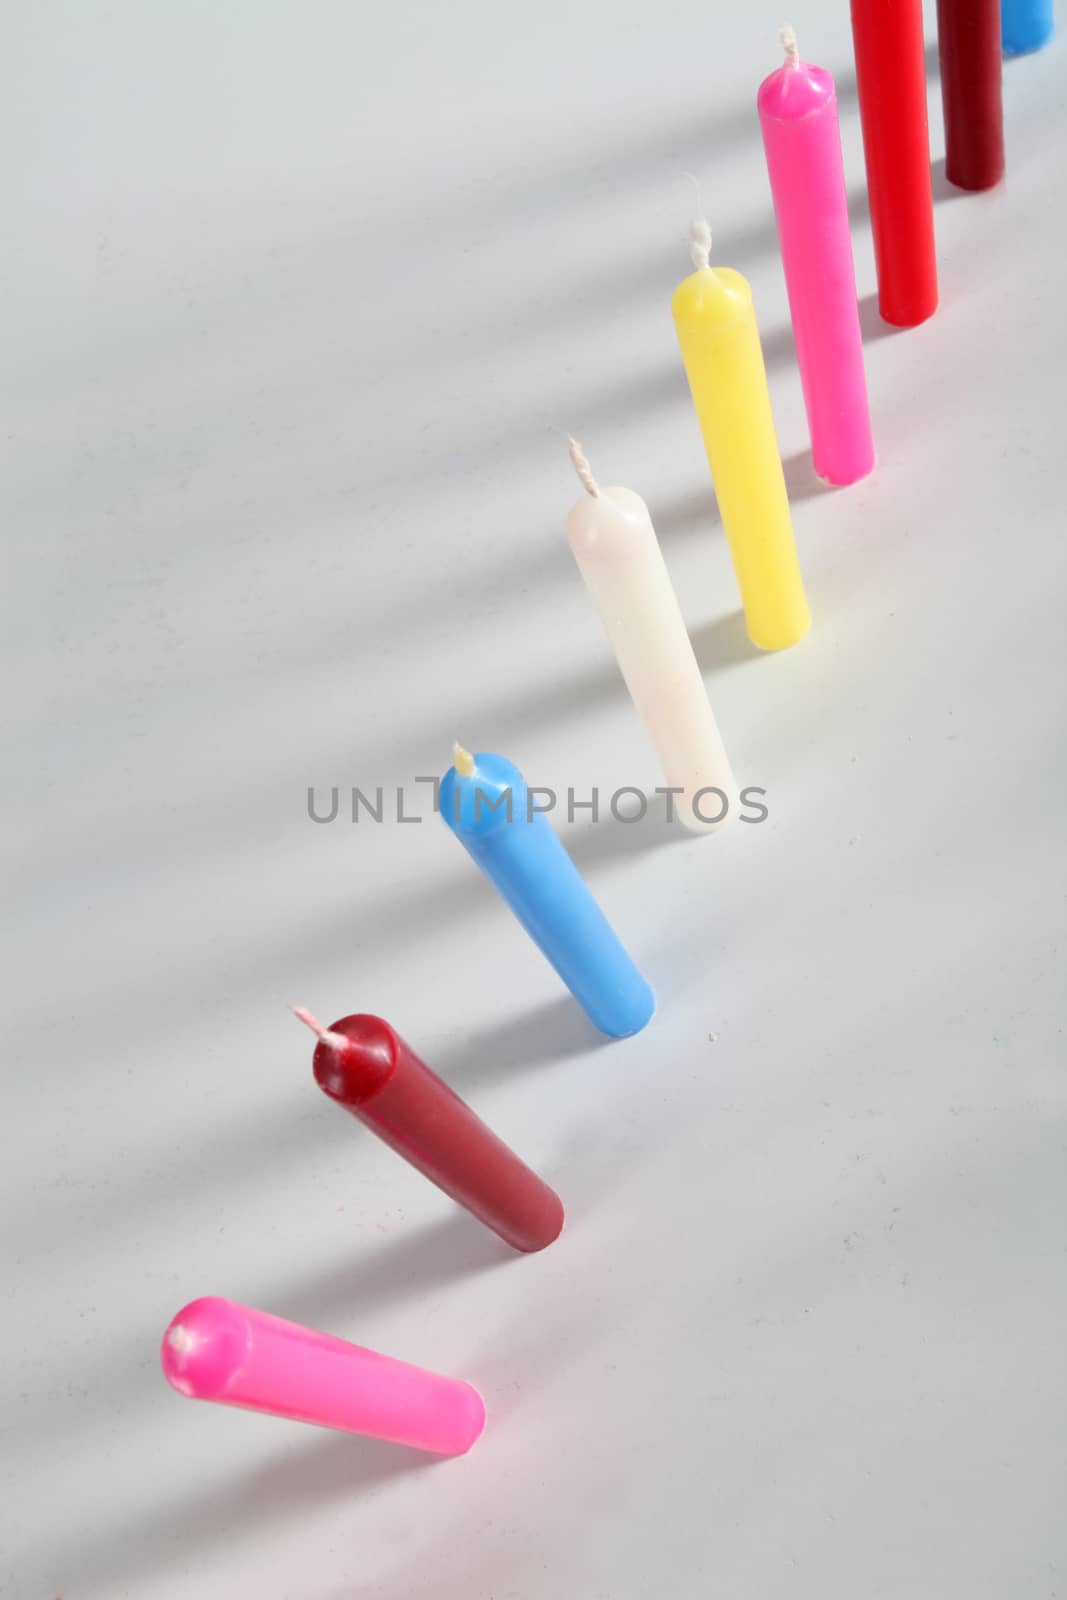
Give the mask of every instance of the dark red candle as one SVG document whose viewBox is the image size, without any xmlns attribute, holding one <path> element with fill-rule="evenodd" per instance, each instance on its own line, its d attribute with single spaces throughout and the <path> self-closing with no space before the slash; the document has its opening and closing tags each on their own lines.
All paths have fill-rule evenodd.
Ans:
<svg viewBox="0 0 1067 1600">
<path fill-rule="evenodd" d="M 553 1190 L 531 1171 L 413 1051 L 382 1018 L 365 1014 L 347 1016 L 326 1029 L 301 1007 L 293 1010 L 318 1036 L 312 1066 L 320 1087 L 445 1192 L 517 1250 L 539 1251 L 558 1237 L 564 1222 L 563 1204 Z"/>
<path fill-rule="evenodd" d="M 931 317 L 938 303 L 926 95 L 925 56 L 921 0 L 851 0 L 853 39 L 878 282 L 880 314 L 887 323 L 911 327 Z"/>
<path fill-rule="evenodd" d="M 1001 86 L 1001 0 L 937 0 L 939 50 L 946 148 L 946 176 L 953 185 L 966 190 L 986 190 L 1000 181 L 1004 172 L 1004 155 Z"/>
</svg>

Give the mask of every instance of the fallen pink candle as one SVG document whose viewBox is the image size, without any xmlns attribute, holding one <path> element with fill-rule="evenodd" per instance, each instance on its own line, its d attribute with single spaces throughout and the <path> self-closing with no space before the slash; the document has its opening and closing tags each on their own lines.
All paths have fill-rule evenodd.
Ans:
<svg viewBox="0 0 1067 1600">
<path fill-rule="evenodd" d="M 787 63 L 764 79 L 758 94 L 758 109 L 773 198 L 816 474 L 833 485 L 847 485 L 870 473 L 876 460 L 871 430 L 834 80 L 824 69 L 801 63 L 792 30 L 782 29 Z"/>
<path fill-rule="evenodd" d="M 445 1456 L 464 1454 L 475 1443 L 485 1426 L 485 1406 L 478 1392 L 467 1382 L 442 1376 L 226 1299 L 206 1296 L 189 1304 L 174 1318 L 163 1337 L 161 1357 L 164 1374 L 175 1389 L 186 1396 L 262 1412 L 389 1441 Z"/>
</svg>

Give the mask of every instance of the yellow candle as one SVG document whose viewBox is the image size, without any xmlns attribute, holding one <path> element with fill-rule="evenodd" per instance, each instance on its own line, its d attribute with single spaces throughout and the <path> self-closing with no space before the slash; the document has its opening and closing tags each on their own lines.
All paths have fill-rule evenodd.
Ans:
<svg viewBox="0 0 1067 1600">
<path fill-rule="evenodd" d="M 698 221 L 691 228 L 693 262 L 697 270 L 677 287 L 672 302 L 674 321 L 740 590 L 750 639 L 764 650 L 778 650 L 794 644 L 807 632 L 811 620 L 801 577 L 750 286 L 736 270 L 709 267 L 711 236 L 706 222 Z"/>
</svg>

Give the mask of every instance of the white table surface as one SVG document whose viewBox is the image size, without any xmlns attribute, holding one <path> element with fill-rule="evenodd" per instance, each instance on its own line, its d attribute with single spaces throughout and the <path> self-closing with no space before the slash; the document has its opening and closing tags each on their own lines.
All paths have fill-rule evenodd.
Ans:
<svg viewBox="0 0 1067 1600">
<path fill-rule="evenodd" d="M 935 51 L 928 56 L 943 310 L 921 330 L 896 335 L 878 323 L 845 0 L 799 0 L 792 14 L 804 54 L 837 73 L 880 469 L 850 492 L 814 484 L 753 99 L 777 59 L 777 10 L 699 3 L 368 5 L 47 0 L 6 10 L 3 76 L 6 612 L 8 1001 L 3 1132 L 2 1594 L 21 1600 L 626 1600 L 1045 1599 L 1065 1593 L 1064 1452 L 1063 613 L 1065 44 L 1005 67 L 1009 183 L 976 198 L 946 190 Z M 604 1048 L 422 798 L 419 826 L 309 822 L 306 787 L 398 785 L 446 767 L 452 738 L 510 754 L 537 784 L 651 788 L 661 780 L 568 555 L 561 524 L 576 491 L 559 429 L 579 434 L 598 473 L 649 500 L 740 778 L 768 789 L 769 821 L 694 841 L 659 822 L 563 826 L 582 869 L 657 990 L 661 1011 L 644 1035 Z M 815 627 L 793 652 L 752 658 L 668 314 L 694 200 L 686 172 L 698 176 L 720 259 L 752 278 Z M 478 1383 L 492 1412 L 483 1442 L 457 1463 L 178 1398 L 160 1376 L 157 1343 L 171 1314 L 202 1293 L 221 1293 Z M 319 1095 L 290 999 L 331 1016 L 365 1008 L 385 1015 L 565 1196 L 569 1227 L 545 1255 L 517 1259 Z"/>
</svg>

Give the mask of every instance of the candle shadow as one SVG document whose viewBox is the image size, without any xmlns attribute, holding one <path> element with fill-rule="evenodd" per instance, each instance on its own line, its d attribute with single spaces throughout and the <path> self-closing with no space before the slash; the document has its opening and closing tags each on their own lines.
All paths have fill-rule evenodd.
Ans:
<svg viewBox="0 0 1067 1600">
<path fill-rule="evenodd" d="M 124 1179 L 110 1173 L 108 1181 L 89 1185 L 73 1215 L 66 1192 L 39 1207 L 34 1222 L 37 1237 L 49 1255 L 90 1250 L 95 1242 L 135 1213 L 139 1219 L 177 1228 L 184 1212 L 183 1184 L 194 1184 L 198 1195 L 216 1194 L 217 1219 L 224 1224 L 241 1210 L 243 1185 L 259 1181 L 265 1170 L 279 1170 L 297 1162 L 338 1158 L 348 1131 L 315 1088 L 306 1060 L 294 1049 L 292 1066 L 281 1081 L 295 1084 L 292 1093 L 277 1088 L 264 1104 L 244 1107 L 192 1153 L 185 1144 L 174 1145 L 172 1137 L 161 1137 L 155 1150 L 142 1149 L 145 1170 L 151 1180 Z M 17 1251 L 20 1226 L 14 1220 L 0 1231 L 0 1249 Z M 280 1073 L 265 1071 L 264 1080 L 279 1084 Z"/>
<path fill-rule="evenodd" d="M 761 339 L 765 365 L 768 371 L 796 363 L 796 344 L 791 323 L 784 323 L 774 328 Z"/>
<path fill-rule="evenodd" d="M 788 497 L 791 504 L 834 492 L 835 486 L 819 478 L 814 469 L 812 451 L 808 449 L 794 454 L 783 460 L 783 469 Z"/>
<path fill-rule="evenodd" d="M 702 673 L 707 674 L 766 657 L 769 653 L 759 649 L 748 636 L 743 610 L 738 610 L 703 624 L 692 632 L 691 636 L 694 652 Z"/>
<path fill-rule="evenodd" d="M 576 832 L 564 833 L 563 840 L 572 858 L 584 873 L 602 864 L 621 861 L 670 846 L 694 841 L 696 837 L 676 818 L 674 801 L 668 816 L 668 796 L 654 793 L 644 795 L 645 810 L 641 816 L 631 821 L 621 820 L 612 813 Z M 637 803 L 632 795 L 627 795 L 620 809 L 632 810 Z"/>
<path fill-rule="evenodd" d="M 896 336 L 909 330 L 886 322 L 880 314 L 878 296 L 876 292 L 861 298 L 858 303 L 861 334 L 864 344 Z"/>
<path fill-rule="evenodd" d="M 302 1284 L 290 1276 L 270 1287 L 256 1286 L 248 1301 L 304 1325 L 335 1333 L 357 1312 L 361 1320 L 375 1310 L 393 1309 L 400 1303 L 523 1259 L 523 1253 L 515 1251 L 477 1219 L 439 1191 L 438 1199 L 445 1215 L 412 1233 L 387 1237 L 370 1263 L 353 1262 L 343 1257 L 316 1269 Z M 359 1331 L 341 1329 L 339 1336 L 359 1340 Z M 356 1128 L 352 1133 L 373 1141 L 371 1131 Z"/>
<path fill-rule="evenodd" d="M 703 531 L 710 531 L 722 525 L 712 485 L 709 479 L 697 489 L 683 492 L 676 497 L 657 501 L 649 507 L 658 537 L 670 539 Z"/>
<path fill-rule="evenodd" d="M 451 1086 L 462 1092 L 505 1080 L 531 1067 L 556 1064 L 603 1048 L 613 1042 L 594 1027 L 572 996 L 565 994 L 473 1031 L 433 1054 L 434 1068 Z"/>
<path fill-rule="evenodd" d="M 33 1457 L 48 1450 L 71 1445 L 76 1436 L 86 1430 L 104 1429 L 158 1402 L 163 1379 L 159 1365 L 159 1349 L 166 1313 L 162 1313 L 160 1321 L 137 1332 L 114 1333 L 105 1347 L 83 1345 L 60 1356 L 51 1393 L 32 1395 L 21 1405 L 9 1407 L 5 1415 L 4 1432 L 5 1445 L 19 1457 L 24 1453 Z M 76 1374 L 76 1388 L 71 1375 Z"/>
<path fill-rule="evenodd" d="M 46 1556 L 33 1564 L 54 1573 L 57 1593 L 94 1588 L 113 1593 L 134 1593 L 155 1573 L 173 1572 L 176 1552 L 192 1547 L 198 1552 L 267 1533 L 328 1502 L 357 1498 L 392 1481 L 445 1464 L 442 1459 L 404 1447 L 364 1438 L 321 1433 L 308 1443 L 280 1451 L 231 1481 L 208 1481 L 189 1494 L 176 1493 L 174 1479 L 167 1482 L 167 1505 L 131 1526 L 125 1517 L 104 1528 L 88 1544 L 79 1536 L 77 1547 L 65 1548 L 61 1531 Z M 205 1433 L 205 1449 L 210 1450 L 211 1416 L 197 1418 Z M 264 1427 L 263 1419 L 248 1417 L 248 1428 Z M 299 1434 L 301 1424 L 285 1424 Z"/>
<path fill-rule="evenodd" d="M 931 179 L 933 198 L 935 204 L 968 198 L 970 192 L 960 188 L 950 182 L 947 176 L 946 157 L 940 157 L 931 164 Z"/>
</svg>

